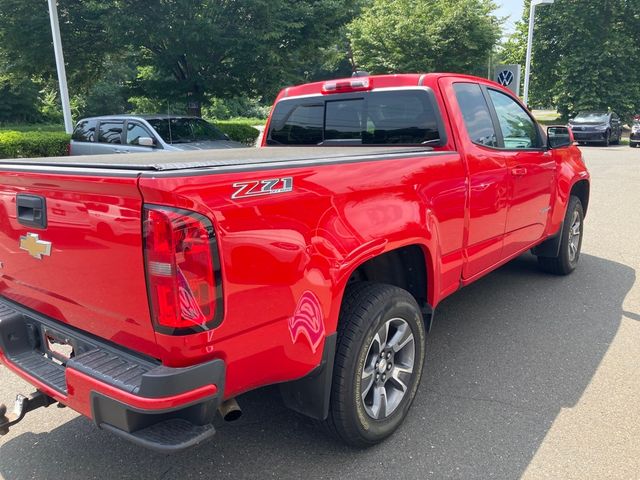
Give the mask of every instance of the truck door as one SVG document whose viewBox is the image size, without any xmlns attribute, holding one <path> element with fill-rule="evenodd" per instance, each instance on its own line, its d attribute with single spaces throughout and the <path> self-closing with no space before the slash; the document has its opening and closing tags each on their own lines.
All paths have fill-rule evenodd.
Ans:
<svg viewBox="0 0 640 480">
<path fill-rule="evenodd" d="M 440 83 L 446 92 L 445 98 L 456 99 L 459 108 L 451 108 L 450 116 L 461 139 L 457 147 L 467 160 L 469 181 L 468 194 L 468 226 L 466 232 L 465 251 L 466 263 L 463 268 L 462 278 L 469 278 L 489 268 L 501 260 L 504 233 L 507 215 L 507 203 L 509 176 L 506 156 L 498 149 L 499 145 L 497 133 L 486 96 L 479 84 L 443 78 Z"/>
<path fill-rule="evenodd" d="M 530 114 L 512 97 L 501 91 L 487 87 L 486 90 L 497 119 L 497 133 L 503 156 L 507 161 L 509 188 L 507 217 L 502 257 L 508 257 L 531 246 L 544 235 L 551 205 L 551 194 L 555 178 L 555 162 L 552 152 L 544 148 L 544 141 L 536 122 L 532 119 Z"/>
</svg>

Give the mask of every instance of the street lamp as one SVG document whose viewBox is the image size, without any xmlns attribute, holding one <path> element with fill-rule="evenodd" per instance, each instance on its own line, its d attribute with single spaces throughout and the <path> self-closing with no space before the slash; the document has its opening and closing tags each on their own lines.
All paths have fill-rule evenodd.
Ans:
<svg viewBox="0 0 640 480">
<path fill-rule="evenodd" d="M 62 106 L 66 134 L 71 134 L 73 129 L 71 115 L 69 98 L 64 60 L 61 42 L 56 0 L 48 0 L 49 12 L 57 71 L 60 90 L 60 95 Z"/>
<path fill-rule="evenodd" d="M 530 79 L 530 66 L 532 53 L 532 49 L 534 26 L 535 8 L 539 5 L 546 5 L 553 4 L 555 0 L 531 0 L 529 20 L 528 37 L 525 72 L 524 89 L 523 100 L 524 104 L 528 106 L 529 81 Z"/>
</svg>

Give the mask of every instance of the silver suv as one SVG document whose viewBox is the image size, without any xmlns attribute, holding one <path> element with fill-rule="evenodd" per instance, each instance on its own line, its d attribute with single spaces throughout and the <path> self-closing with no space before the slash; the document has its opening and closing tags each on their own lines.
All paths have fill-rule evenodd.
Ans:
<svg viewBox="0 0 640 480">
<path fill-rule="evenodd" d="M 121 115 L 84 118 L 78 122 L 72 135 L 70 155 L 80 155 L 153 152 L 162 151 L 179 151 L 226 148 L 242 148 L 247 146 L 230 140 L 228 136 L 209 123 L 199 117 L 159 115 Z"/>
</svg>

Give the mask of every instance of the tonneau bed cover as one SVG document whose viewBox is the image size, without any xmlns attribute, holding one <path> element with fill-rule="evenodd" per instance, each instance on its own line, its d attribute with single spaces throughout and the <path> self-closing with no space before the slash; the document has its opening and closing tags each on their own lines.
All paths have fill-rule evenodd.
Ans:
<svg viewBox="0 0 640 480">
<path fill-rule="evenodd" d="M 341 161 L 358 161 L 381 156 L 386 157 L 395 157 L 416 154 L 423 155 L 433 150 L 431 147 L 395 147 L 391 146 L 373 147 L 304 147 L 284 147 L 251 148 L 208 150 L 185 152 L 163 152 L 114 155 L 71 156 L 63 157 L 4 159 L 0 159 L 0 169 L 6 168 L 63 167 L 72 168 L 147 171 L 170 171 L 200 168 L 243 167 L 250 165 L 278 164 L 294 162 Z"/>
</svg>

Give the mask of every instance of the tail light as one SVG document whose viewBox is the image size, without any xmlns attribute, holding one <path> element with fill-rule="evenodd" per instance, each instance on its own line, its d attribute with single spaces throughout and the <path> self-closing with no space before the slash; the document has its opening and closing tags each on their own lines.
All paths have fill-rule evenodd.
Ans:
<svg viewBox="0 0 640 480">
<path fill-rule="evenodd" d="M 219 263 L 213 225 L 206 217 L 191 211 L 155 206 L 145 206 L 143 230 L 146 276 L 152 317 L 156 328 L 159 332 L 179 335 L 203 331 L 217 325 L 222 317 L 222 294 Z"/>
<path fill-rule="evenodd" d="M 71 147 L 72 149 L 71 143 L 68 143 L 66 149 L 66 154 L 67 156 L 71 156 L 71 150 L 72 152 Z"/>
</svg>

